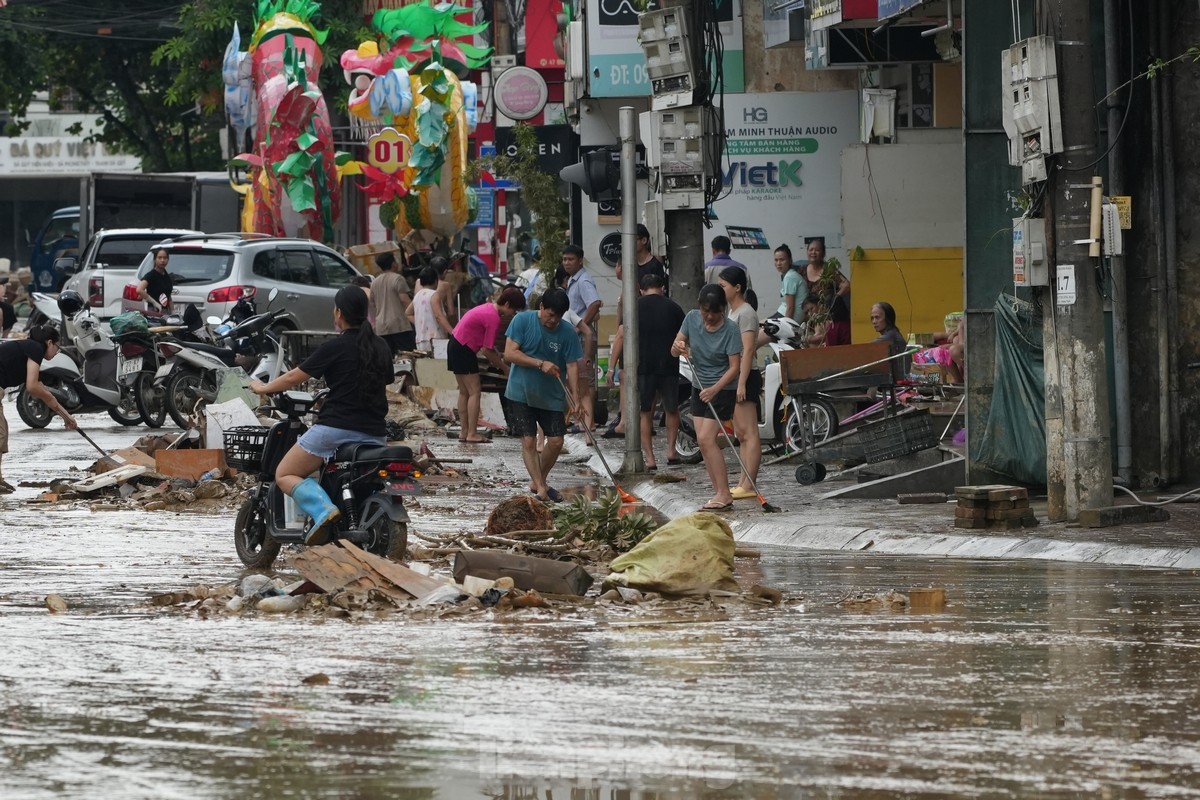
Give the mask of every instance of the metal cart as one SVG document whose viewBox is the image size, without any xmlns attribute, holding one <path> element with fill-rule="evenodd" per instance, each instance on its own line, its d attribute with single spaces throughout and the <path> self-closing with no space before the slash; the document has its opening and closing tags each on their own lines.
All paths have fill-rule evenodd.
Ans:
<svg viewBox="0 0 1200 800">
<path fill-rule="evenodd" d="M 784 351 L 779 354 L 785 393 L 791 398 L 792 412 L 800 415 L 801 445 L 799 451 L 788 456 L 802 460 L 795 472 L 796 481 L 806 486 L 823 480 L 827 472 L 826 467 L 816 460 L 812 425 L 807 418 L 808 400 L 832 391 L 880 389 L 886 391 L 894 401 L 894 380 L 888 342 L 869 343 Z"/>
</svg>

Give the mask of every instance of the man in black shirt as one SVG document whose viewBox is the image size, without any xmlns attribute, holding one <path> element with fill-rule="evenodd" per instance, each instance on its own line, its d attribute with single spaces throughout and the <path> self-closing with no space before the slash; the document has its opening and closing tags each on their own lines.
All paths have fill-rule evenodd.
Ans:
<svg viewBox="0 0 1200 800">
<path fill-rule="evenodd" d="M 663 280 L 665 288 L 667 285 L 667 274 L 664 266 L 660 260 L 653 255 L 651 248 L 651 238 L 648 228 L 642 224 L 637 224 L 635 260 L 638 266 L 638 283 L 640 288 L 642 278 L 649 274 L 659 275 Z M 615 269 L 616 278 L 621 281 L 623 274 L 623 268 L 622 263 L 618 262 Z"/>
<path fill-rule="evenodd" d="M 0 342 L 0 401 L 5 390 L 24 384 L 27 392 L 39 399 L 62 418 L 67 429 L 76 429 L 76 421 L 40 381 L 40 365 L 43 360 L 52 358 L 58 354 L 58 331 L 48 326 L 36 326 L 30 330 L 28 339 Z M 0 407 L 0 461 L 8 450 L 8 428 L 2 407 Z M 0 470 L 0 495 L 14 492 L 14 487 L 4 480 Z"/>
<path fill-rule="evenodd" d="M 656 397 L 660 397 L 666 414 L 668 464 L 679 464 L 676 445 L 680 422 L 678 407 L 679 387 L 679 359 L 671 354 L 672 345 L 686 315 L 679 305 L 665 296 L 665 282 L 662 276 L 650 273 L 641 279 L 641 296 L 638 302 L 638 377 L 641 439 L 648 469 L 655 469 L 656 465 L 652 442 L 652 420 Z"/>
<path fill-rule="evenodd" d="M 154 255 L 154 268 L 138 285 L 138 296 L 148 303 L 149 308 L 165 311 L 170 310 L 173 281 L 167 270 L 170 256 L 168 251 L 162 248 L 156 248 L 152 251 Z"/>
</svg>

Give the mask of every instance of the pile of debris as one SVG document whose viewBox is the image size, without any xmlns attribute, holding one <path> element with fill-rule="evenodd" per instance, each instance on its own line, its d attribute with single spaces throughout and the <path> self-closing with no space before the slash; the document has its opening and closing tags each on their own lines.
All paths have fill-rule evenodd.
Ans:
<svg viewBox="0 0 1200 800">
<path fill-rule="evenodd" d="M 611 562 L 561 555 L 549 559 L 524 552 L 533 538 L 558 536 L 553 527 L 532 531 L 506 528 L 505 522 L 546 525 L 545 506 L 512 497 L 489 521 L 489 529 L 503 533 L 477 535 L 478 550 L 464 539 L 451 560 L 413 561 L 407 566 L 366 552 L 348 540 L 300 550 L 290 561 L 297 578 L 291 582 L 252 575 L 237 585 L 200 588 L 158 596 L 150 602 L 162 606 L 179 606 L 205 614 L 303 612 L 337 618 L 359 613 L 375 615 L 402 612 L 418 618 L 468 615 L 473 613 L 506 614 L 532 609 L 556 615 L 603 611 L 626 617 L 631 608 L 675 613 L 674 621 L 695 620 L 697 611 L 718 619 L 734 608 L 789 607 L 795 604 L 775 589 L 756 585 L 742 592 L 734 576 L 734 542 L 726 521 L 710 513 L 693 514 L 668 523 Z M 566 541 L 559 544 L 579 550 L 579 542 Z M 506 549 L 485 546 L 499 539 Z"/>
<path fill-rule="evenodd" d="M 218 513 L 240 505 L 246 491 L 254 482 L 254 477 L 226 468 L 223 451 L 195 448 L 196 437 L 185 432 L 175 436 L 151 435 L 140 438 L 132 446 L 115 451 L 99 459 L 91 465 L 86 476 L 61 478 L 39 486 L 46 489 L 39 496 L 26 502 L 34 504 L 71 503 L 86 504 L 92 511 L 144 510 L 151 511 L 161 510 Z"/>
</svg>

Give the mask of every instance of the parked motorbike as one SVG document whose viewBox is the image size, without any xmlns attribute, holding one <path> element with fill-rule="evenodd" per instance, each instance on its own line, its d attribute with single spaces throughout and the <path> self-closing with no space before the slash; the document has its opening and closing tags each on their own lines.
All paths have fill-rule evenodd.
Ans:
<svg viewBox="0 0 1200 800">
<path fill-rule="evenodd" d="M 178 426 L 187 427 L 199 404 L 213 402 L 227 371 L 240 366 L 250 377 L 268 382 L 288 369 L 280 336 L 274 329 L 280 320 L 292 315 L 284 308 L 255 315 L 251 300 L 243 298 L 225 321 L 214 317 L 209 319 L 207 329 L 212 343 L 202 341 L 200 337 L 159 342 L 158 348 L 165 360 L 152 380 L 165 396 L 166 411 Z M 279 290 L 273 289 L 270 295 L 271 302 L 277 297 Z"/>
<path fill-rule="evenodd" d="M 146 373 L 144 355 L 132 341 L 125 347 L 95 318 L 78 292 L 68 290 L 60 295 L 57 302 L 61 323 L 60 337 L 71 344 L 72 349 L 62 349 L 54 358 L 43 361 L 40 370 L 40 380 L 70 414 L 107 411 L 113 419 L 123 425 L 132 426 L 143 422 L 136 397 Z M 22 386 L 17 395 L 17 408 L 21 419 L 32 428 L 46 428 L 53 416 L 50 408 Z"/>
<path fill-rule="evenodd" d="M 381 446 L 359 443 L 343 445 L 321 468 L 317 480 L 342 513 L 331 534 L 334 539 L 350 540 L 372 553 L 397 560 L 403 558 L 407 547 L 409 517 L 403 498 L 420 494 L 411 448 L 404 446 Z M 253 426 L 224 431 L 227 464 L 257 475 L 258 482 L 238 511 L 234 532 L 236 553 L 247 567 L 265 569 L 273 563 L 283 543 L 303 543 L 306 522 L 295 503 L 273 482 L 277 465 L 307 428 L 302 418 L 312 410 L 318 401 L 309 392 L 287 391 L 275 397 L 272 408 L 284 417 L 268 428 Z"/>
</svg>

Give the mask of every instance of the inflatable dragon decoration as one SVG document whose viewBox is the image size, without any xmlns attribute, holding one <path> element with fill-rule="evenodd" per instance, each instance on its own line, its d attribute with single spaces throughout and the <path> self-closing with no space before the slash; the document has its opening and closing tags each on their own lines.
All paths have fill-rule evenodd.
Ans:
<svg viewBox="0 0 1200 800">
<path fill-rule="evenodd" d="M 258 0 L 255 13 L 255 29 L 246 52 L 240 52 L 240 33 L 236 24 L 222 64 L 226 110 L 236 148 L 250 148 L 233 159 L 233 163 L 247 168 L 249 184 L 243 215 L 243 230 L 332 242 L 341 202 L 337 161 L 348 162 L 349 156 L 336 154 L 328 110 L 317 83 L 322 60 L 321 47 L 327 32 L 315 29 L 311 22 L 321 7 L 315 0 Z"/>
<path fill-rule="evenodd" d="M 471 13 L 471 9 L 449 3 L 430 4 L 419 2 L 397 8 L 376 11 L 371 23 L 380 41 L 364 41 L 357 49 L 344 52 L 340 60 L 347 80 L 351 85 L 348 108 L 354 131 L 364 140 L 391 128 L 409 149 L 406 166 L 390 174 L 369 165 L 358 165 L 367 179 L 366 192 L 384 203 L 380 211 L 383 224 L 401 236 L 413 230 L 428 230 L 440 236 L 453 236 L 469 222 L 474 210 L 474 194 L 466 182 L 468 139 L 477 122 L 477 86 L 465 79 L 471 70 L 487 66 L 493 51 L 461 41 L 487 29 L 487 24 L 470 24 L 459 19 Z"/>
</svg>

